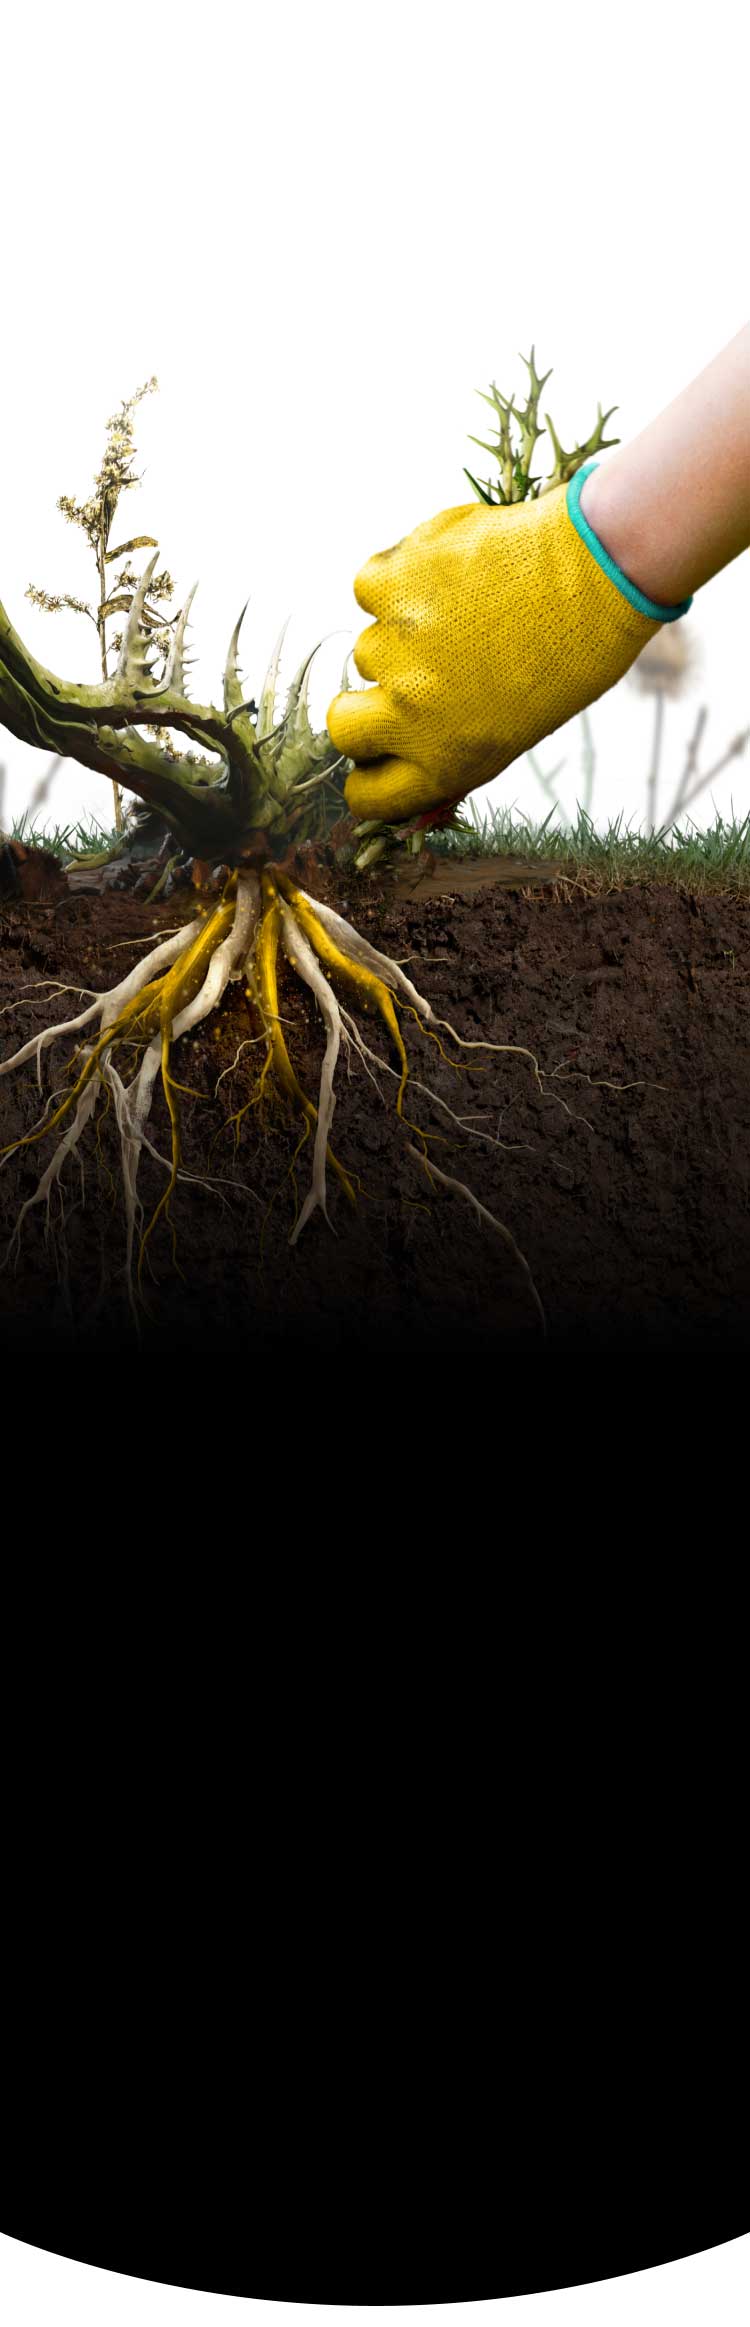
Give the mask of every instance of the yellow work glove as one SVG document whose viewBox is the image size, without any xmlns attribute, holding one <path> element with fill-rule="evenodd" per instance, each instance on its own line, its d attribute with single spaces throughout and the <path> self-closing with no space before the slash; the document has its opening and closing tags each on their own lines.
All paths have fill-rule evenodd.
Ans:
<svg viewBox="0 0 750 2327">
<path fill-rule="evenodd" d="M 587 523 L 579 504 L 583 481 L 598 464 L 588 461 L 570 481 L 526 502 L 508 505 L 463 505 L 448 509 L 363 565 L 353 585 L 357 603 L 376 620 L 361 633 L 352 652 L 358 672 L 374 686 L 340 693 L 330 705 L 326 721 L 335 748 L 356 763 L 344 786 L 348 807 L 357 820 L 401 821 L 459 799 L 497 774 L 613 686 L 662 624 L 688 611 L 692 598 L 670 609 L 648 599 L 619 569 Z"/>
</svg>

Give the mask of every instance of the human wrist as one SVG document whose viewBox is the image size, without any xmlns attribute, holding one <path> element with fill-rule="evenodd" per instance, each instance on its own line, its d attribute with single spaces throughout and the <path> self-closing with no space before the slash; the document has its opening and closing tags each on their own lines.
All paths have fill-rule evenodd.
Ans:
<svg viewBox="0 0 750 2327">
<path fill-rule="evenodd" d="M 589 463 L 573 475 L 567 487 L 566 499 L 568 515 L 595 561 L 607 574 L 613 585 L 638 613 L 647 620 L 662 623 L 676 619 L 687 611 L 692 602 L 692 593 L 682 599 L 668 597 L 663 584 L 664 594 L 657 598 L 652 589 L 647 591 L 636 577 L 648 563 L 647 551 L 641 555 L 635 530 L 627 522 L 629 507 L 627 499 L 621 505 L 626 522 L 619 524 L 611 518 L 611 504 L 603 507 L 600 498 L 592 496 L 594 508 L 588 500 L 589 488 L 598 473 L 598 464 Z M 653 563 L 648 570 L 653 573 Z"/>
<path fill-rule="evenodd" d="M 611 557 L 648 597 L 661 602 L 674 603 L 693 594 L 750 545 L 750 327 L 749 323 L 640 435 L 620 447 L 584 481 L 580 511 Z"/>
<path fill-rule="evenodd" d="M 579 509 L 600 544 L 623 576 L 651 603 L 669 610 L 692 598 L 695 578 L 689 553 L 676 551 L 668 530 L 654 522 L 653 508 L 643 492 L 641 480 L 630 474 L 627 462 L 597 466 L 585 477 L 579 498 Z"/>
</svg>

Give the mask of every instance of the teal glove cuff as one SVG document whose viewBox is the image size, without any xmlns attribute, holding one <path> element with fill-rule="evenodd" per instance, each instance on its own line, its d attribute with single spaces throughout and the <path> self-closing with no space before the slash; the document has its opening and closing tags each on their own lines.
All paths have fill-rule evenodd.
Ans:
<svg viewBox="0 0 750 2327">
<path fill-rule="evenodd" d="M 664 623 L 677 619 L 688 611 L 693 602 L 692 595 L 676 606 L 667 607 L 649 599 L 622 571 L 611 557 L 592 529 L 580 507 L 580 496 L 585 479 L 601 464 L 591 459 L 578 470 L 568 484 L 566 500 L 568 512 L 574 525 L 590 552 L 618 589 L 638 611 L 649 619 Z"/>
</svg>

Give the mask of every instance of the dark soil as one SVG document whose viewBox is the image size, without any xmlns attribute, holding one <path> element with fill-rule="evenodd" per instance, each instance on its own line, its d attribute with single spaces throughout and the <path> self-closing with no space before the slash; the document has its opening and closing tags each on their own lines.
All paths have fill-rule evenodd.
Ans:
<svg viewBox="0 0 750 2327">
<path fill-rule="evenodd" d="M 514 1252 L 456 1196 L 430 1185 L 407 1151 L 409 1138 L 357 1063 L 349 1079 L 340 1061 L 333 1147 L 362 1191 L 356 1214 L 332 1179 L 329 1226 L 316 1214 L 293 1250 L 294 1184 L 289 1167 L 300 1128 L 283 1109 L 245 1115 L 237 1154 L 227 1117 L 251 1094 L 251 1049 L 213 1097 L 217 1078 L 256 1027 L 239 984 L 231 987 L 217 1016 L 178 1045 L 173 1071 L 201 1097 L 181 1095 L 184 1170 L 226 1175 L 218 1194 L 180 1182 L 172 1202 L 177 1268 L 163 1216 L 149 1246 L 143 1349 L 277 1349 L 282 1363 L 300 1349 L 411 1352 L 725 1350 L 750 1344 L 750 1062 L 747 1039 L 750 902 L 740 893 L 689 895 L 662 884 L 595 891 L 561 882 L 511 888 L 501 860 L 440 864 L 399 886 L 335 872 L 307 856 L 305 884 L 337 905 L 381 948 L 410 965 L 417 985 L 464 1036 L 528 1046 L 540 1061 L 545 1098 L 526 1059 L 478 1056 L 484 1071 L 456 1074 L 409 1018 L 404 1025 L 414 1073 L 507 1147 L 467 1139 L 415 1092 L 406 1111 L 445 1141 L 429 1152 L 507 1226 L 528 1263 L 546 1315 L 547 1341 Z M 85 1201 L 75 1157 L 64 1167 L 65 1239 L 56 1190 L 47 1242 L 43 1204 L 24 1220 L 19 1261 L 0 1272 L 0 1339 L 6 1347 L 138 1347 L 123 1280 L 125 1232 L 117 1134 L 109 1116 L 85 1134 Z M 0 900 L 0 1055 L 7 1058 L 40 1026 L 75 1012 L 77 991 L 111 986 L 141 957 L 143 937 L 178 926 L 200 902 L 189 885 L 156 902 L 55 874 Z M 285 967 L 280 992 L 289 1046 L 302 1082 L 315 1097 L 322 1032 L 311 997 Z M 0 1169 L 0 1255 L 52 1152 L 55 1135 L 12 1153 Z M 0 1082 L 0 1141 L 7 1144 L 37 1123 L 41 1105 L 32 1064 Z M 165 1187 L 165 1173 L 145 1154 L 139 1184 L 147 1220 Z M 70 1044 L 43 1057 L 43 1095 L 62 1086 Z M 22 991 L 46 977 L 76 989 L 18 1007 Z M 167 1109 L 158 1084 L 149 1136 L 169 1154 Z M 309 1184 L 310 1146 L 295 1167 L 300 1203 Z M 385 1031 L 373 1019 L 368 1039 L 386 1054 Z"/>
</svg>

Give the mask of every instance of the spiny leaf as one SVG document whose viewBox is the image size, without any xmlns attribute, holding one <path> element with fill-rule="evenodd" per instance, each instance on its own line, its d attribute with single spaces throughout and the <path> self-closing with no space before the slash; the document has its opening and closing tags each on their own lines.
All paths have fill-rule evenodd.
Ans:
<svg viewBox="0 0 750 2327">
<path fill-rule="evenodd" d="M 310 668 L 315 655 L 323 642 L 319 641 L 303 660 L 289 687 L 284 716 L 284 723 L 296 723 L 298 716 L 302 720 L 307 718 L 307 700 Z"/>
<path fill-rule="evenodd" d="M 521 355 L 521 360 L 526 364 L 530 374 L 530 400 L 537 401 L 542 389 L 551 375 L 553 367 L 541 378 L 536 374 L 534 348 L 533 343 L 529 360 Z"/>
<path fill-rule="evenodd" d="M 282 646 L 291 617 L 287 617 L 276 642 L 266 674 L 261 692 L 256 730 L 258 740 L 269 736 L 273 727 L 276 693 Z"/>
<path fill-rule="evenodd" d="M 463 472 L 482 502 L 489 506 L 494 506 L 491 492 L 484 489 L 468 470 L 465 467 Z"/>
<path fill-rule="evenodd" d="M 555 455 L 555 466 L 553 474 L 540 489 L 545 492 L 560 483 L 570 481 L 585 460 L 601 449 L 608 449 L 621 441 L 616 439 L 607 440 L 603 434 L 604 427 L 618 407 L 612 407 L 605 414 L 598 403 L 596 424 L 587 440 L 569 452 L 565 451 L 560 442 L 550 416 L 545 413 L 545 422 L 552 442 Z"/>
<path fill-rule="evenodd" d="M 507 399 L 503 397 L 500 391 L 493 387 L 492 392 L 477 391 L 483 400 L 487 401 L 491 408 L 505 417 L 512 407 L 513 398 Z"/>
<path fill-rule="evenodd" d="M 130 694 L 134 688 L 141 690 L 153 685 L 153 665 L 146 660 L 152 644 L 142 618 L 143 608 L 158 559 L 158 549 L 145 571 L 134 593 L 117 668 L 113 682 L 115 697 Z"/>
<path fill-rule="evenodd" d="M 307 709 L 307 697 L 310 666 L 318 647 L 305 657 L 289 687 L 283 717 L 277 728 L 267 735 L 266 742 L 275 773 L 281 780 L 283 787 L 312 772 L 317 763 L 314 748 L 315 740 Z"/>
<path fill-rule="evenodd" d="M 238 662 L 238 645 L 240 629 L 249 603 L 249 598 L 244 605 L 231 636 L 224 673 L 224 707 L 227 712 L 237 710 L 244 700 L 244 691 L 239 677 Z"/>
<path fill-rule="evenodd" d="M 496 445 L 485 440 L 481 440 L 469 432 L 469 440 L 477 444 L 479 448 L 487 450 L 491 455 L 496 456 L 498 449 Z"/>
<path fill-rule="evenodd" d="M 185 630 L 192 602 L 198 586 L 197 580 L 188 594 L 183 608 L 180 613 L 170 645 L 163 683 L 165 689 L 186 698 L 185 668 L 189 658 L 184 653 L 184 642 Z"/>
<path fill-rule="evenodd" d="M 291 684 L 282 721 L 266 738 L 261 748 L 272 769 L 275 792 L 283 798 L 289 796 L 299 784 L 307 783 L 311 776 L 339 763 L 341 756 L 325 729 L 316 735 L 309 719 L 307 700 L 311 664 L 323 640 L 304 659 Z"/>
</svg>

